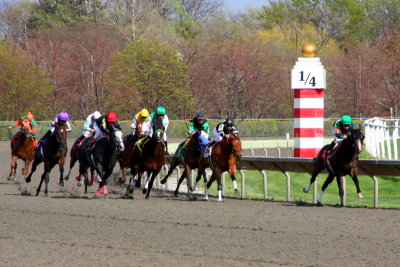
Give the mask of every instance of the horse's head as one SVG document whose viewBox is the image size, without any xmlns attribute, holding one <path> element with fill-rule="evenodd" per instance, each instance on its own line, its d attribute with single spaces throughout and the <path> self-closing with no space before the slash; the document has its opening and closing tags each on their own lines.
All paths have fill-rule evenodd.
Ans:
<svg viewBox="0 0 400 267">
<path fill-rule="evenodd" d="M 67 126 L 66 124 L 60 125 L 56 123 L 54 133 L 53 133 L 56 137 L 57 142 L 59 143 L 61 147 L 66 147 L 67 143 Z"/>
<path fill-rule="evenodd" d="M 348 140 L 357 152 L 357 153 L 361 153 L 363 149 L 364 136 L 360 129 L 353 129 L 350 133 L 346 140 Z"/>
<path fill-rule="evenodd" d="M 158 142 L 162 141 L 163 139 L 165 128 L 162 122 L 161 121 L 157 121 L 153 126 L 153 133 L 152 138 L 153 138 Z"/>
<path fill-rule="evenodd" d="M 21 128 L 25 134 L 27 136 L 28 136 L 31 130 L 31 126 L 29 120 L 25 119 L 26 120 L 23 120 L 21 124 Z"/>
<path fill-rule="evenodd" d="M 239 134 L 237 131 L 233 131 L 233 132 L 227 135 L 226 136 L 226 141 L 232 145 L 232 149 L 231 153 L 238 159 L 243 155 L 242 150 L 241 142 Z"/>
<path fill-rule="evenodd" d="M 111 142 L 112 146 L 116 148 L 117 150 L 117 154 L 118 154 L 124 151 L 125 147 L 124 148 L 123 138 L 123 134 L 121 130 L 117 128 L 113 127 L 112 126 L 113 131 L 112 129 L 110 136 L 111 138 Z"/>
</svg>

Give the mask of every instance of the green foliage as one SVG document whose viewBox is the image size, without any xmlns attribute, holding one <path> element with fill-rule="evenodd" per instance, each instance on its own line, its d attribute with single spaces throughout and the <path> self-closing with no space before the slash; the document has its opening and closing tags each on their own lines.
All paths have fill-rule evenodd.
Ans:
<svg viewBox="0 0 400 267">
<path fill-rule="evenodd" d="M 124 107 L 136 106 L 132 110 L 138 110 L 145 107 L 152 111 L 158 106 L 165 106 L 168 112 L 168 116 L 172 119 L 177 118 L 176 113 L 181 113 L 193 105 L 192 95 L 188 85 L 188 79 L 186 73 L 186 66 L 182 60 L 179 53 L 168 46 L 155 40 L 137 40 L 128 44 L 121 52 L 117 53 L 113 59 L 109 77 L 110 79 L 110 86 L 107 92 L 106 105 L 111 108 L 121 113 L 125 113 Z"/>
<path fill-rule="evenodd" d="M 26 112 L 30 111 L 40 117 L 40 113 L 45 112 L 48 107 L 46 104 L 48 100 L 48 95 L 53 86 L 48 74 L 36 66 L 33 59 L 20 49 L 5 42 L 0 42 L 0 96 L 0 119 L 14 120 L 25 114 Z"/>
<path fill-rule="evenodd" d="M 173 5 L 174 12 L 175 14 L 175 18 L 174 27 L 176 32 L 181 36 L 186 39 L 194 39 L 197 35 L 196 31 L 197 25 L 196 21 L 191 17 L 187 13 L 184 9 L 182 2 L 178 1 L 176 1 Z"/>
</svg>

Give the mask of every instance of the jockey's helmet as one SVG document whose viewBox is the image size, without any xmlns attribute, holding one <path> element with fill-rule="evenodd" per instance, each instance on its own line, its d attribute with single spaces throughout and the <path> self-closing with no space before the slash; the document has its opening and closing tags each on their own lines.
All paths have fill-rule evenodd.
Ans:
<svg viewBox="0 0 400 267">
<path fill-rule="evenodd" d="M 69 121 L 69 116 L 67 112 L 66 111 L 62 111 L 59 115 L 58 118 L 59 120 L 64 121 Z"/>
<path fill-rule="evenodd" d="M 227 118 L 224 123 L 225 126 L 234 126 L 234 124 L 233 119 L 229 118 Z"/>
<path fill-rule="evenodd" d="M 28 112 L 26 116 L 26 119 L 30 121 L 32 121 L 34 118 L 33 114 L 30 112 Z"/>
<path fill-rule="evenodd" d="M 166 114 L 166 110 L 165 107 L 161 106 L 159 106 L 158 108 L 157 106 L 156 112 L 158 115 L 162 115 Z"/>
<path fill-rule="evenodd" d="M 199 112 L 196 117 L 198 120 L 200 119 L 204 119 L 203 120 L 206 118 L 206 114 L 203 112 Z"/>
<path fill-rule="evenodd" d="M 352 119 L 349 115 L 346 115 L 342 116 L 341 120 L 343 125 L 351 125 L 352 123 Z"/>
<path fill-rule="evenodd" d="M 142 117 L 146 118 L 150 116 L 149 111 L 146 109 L 142 109 L 140 113 L 141 117 Z"/>
<path fill-rule="evenodd" d="M 109 122 L 117 122 L 118 120 L 117 114 L 114 112 L 109 112 L 106 116 L 106 120 Z"/>
<path fill-rule="evenodd" d="M 93 114 L 93 119 L 96 120 L 100 118 L 101 117 L 101 113 L 99 111 L 95 111 Z"/>
</svg>

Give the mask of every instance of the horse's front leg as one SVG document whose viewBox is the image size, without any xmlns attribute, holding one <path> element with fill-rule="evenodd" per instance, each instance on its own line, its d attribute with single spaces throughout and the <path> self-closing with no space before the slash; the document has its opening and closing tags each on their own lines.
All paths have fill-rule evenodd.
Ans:
<svg viewBox="0 0 400 267">
<path fill-rule="evenodd" d="M 233 183 L 235 194 L 236 195 L 240 195 L 240 193 L 238 189 L 236 178 L 235 173 L 236 175 L 236 166 L 232 166 L 234 167 L 230 167 L 229 172 L 231 179 Z"/>
<path fill-rule="evenodd" d="M 103 166 L 101 164 L 97 164 L 96 169 L 99 176 L 100 181 L 99 186 L 99 187 L 96 192 L 95 195 L 97 197 L 99 197 L 103 188 L 104 184 L 105 185 L 104 181 L 104 177 L 105 175 Z"/>
<path fill-rule="evenodd" d="M 165 184 L 167 181 L 168 177 L 172 174 L 175 169 L 179 164 L 180 163 L 180 159 L 177 157 L 173 157 L 170 167 L 167 174 L 160 182 L 161 184 Z"/>
<path fill-rule="evenodd" d="M 345 206 L 345 202 L 344 187 L 345 179 L 344 175 L 337 175 L 337 182 L 339 190 L 339 194 L 341 202 L 341 206 L 343 207 Z"/>
<path fill-rule="evenodd" d="M 15 176 L 16 176 L 17 163 L 18 157 L 13 155 L 12 157 L 11 168 L 8 178 L 8 180 L 12 180 L 12 179 L 16 180 Z"/>
<path fill-rule="evenodd" d="M 31 170 L 29 174 L 25 179 L 26 182 L 29 183 L 31 182 L 31 178 L 33 174 L 36 170 L 39 163 L 40 165 L 41 161 L 38 157 L 35 157 L 34 161 L 33 161 Z"/>
<path fill-rule="evenodd" d="M 187 174 L 186 170 L 185 172 L 184 170 L 181 176 L 178 181 L 177 186 L 174 192 L 174 195 L 175 197 L 178 196 L 179 190 L 179 188 L 181 184 L 186 177 L 188 177 Z M 189 186 L 188 187 L 189 189 Z"/>
<path fill-rule="evenodd" d="M 212 175 L 210 179 L 207 184 L 206 190 L 205 191 L 205 195 L 204 199 L 207 200 L 208 200 L 209 190 L 212 184 L 216 179 L 217 175 L 218 177 L 217 171 L 213 171 Z M 221 175 L 221 173 L 218 174 Z"/>
<path fill-rule="evenodd" d="M 355 174 L 351 176 L 354 183 L 356 187 L 357 193 L 358 198 L 363 198 L 363 195 L 360 188 L 359 183 L 358 177 L 357 174 Z"/>
<path fill-rule="evenodd" d="M 152 173 L 151 177 L 148 183 L 148 190 L 145 198 L 148 199 L 149 199 L 149 195 L 151 190 L 152 189 L 155 178 L 159 173 L 161 169 L 161 166 L 159 169 L 153 172 Z"/>
<path fill-rule="evenodd" d="M 29 168 L 32 161 L 32 159 L 26 159 L 25 164 L 25 168 L 24 166 L 23 173 L 24 179 L 26 179 L 26 178 L 29 174 Z"/>
<path fill-rule="evenodd" d="M 59 163 L 60 177 L 59 184 L 60 186 L 64 186 L 64 176 L 63 178 L 64 173 L 64 169 L 65 157 L 64 160 L 59 161 L 58 165 Z"/>
<path fill-rule="evenodd" d="M 311 178 L 310 177 L 310 182 L 308 186 L 304 188 L 303 187 L 303 192 L 308 193 L 311 186 L 315 181 L 319 173 L 324 169 L 325 169 L 325 165 L 322 159 L 318 158 L 317 157 L 316 163 L 315 161 L 314 167 Z"/>
<path fill-rule="evenodd" d="M 146 182 L 142 191 L 144 193 L 142 194 L 147 194 L 149 186 L 149 183 L 151 179 L 152 175 L 153 172 L 151 171 L 147 171 L 146 180 Z"/>
<path fill-rule="evenodd" d="M 329 173 L 329 174 L 322 187 L 320 195 L 317 200 L 317 203 L 320 204 L 322 203 L 322 198 L 325 191 L 328 186 L 333 180 L 335 176 L 336 175 L 330 172 Z"/>
</svg>

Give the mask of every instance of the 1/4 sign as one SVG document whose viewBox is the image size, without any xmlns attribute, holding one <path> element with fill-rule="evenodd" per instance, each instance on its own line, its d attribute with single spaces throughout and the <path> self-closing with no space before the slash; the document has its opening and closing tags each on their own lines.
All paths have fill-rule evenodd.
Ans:
<svg viewBox="0 0 400 267">
<path fill-rule="evenodd" d="M 300 82 L 304 82 L 304 85 L 308 84 L 307 83 L 313 86 L 314 88 L 316 84 L 315 77 L 316 76 L 309 77 L 311 76 L 311 72 L 310 71 L 307 75 L 307 77 L 304 81 L 305 74 L 304 76 L 304 71 L 300 71 Z"/>
</svg>

